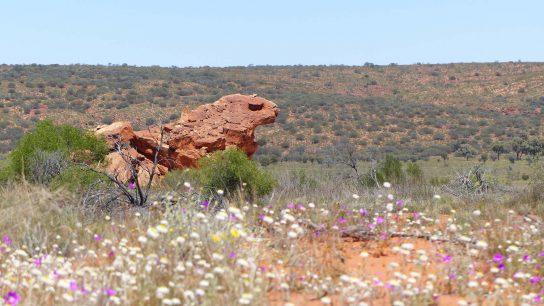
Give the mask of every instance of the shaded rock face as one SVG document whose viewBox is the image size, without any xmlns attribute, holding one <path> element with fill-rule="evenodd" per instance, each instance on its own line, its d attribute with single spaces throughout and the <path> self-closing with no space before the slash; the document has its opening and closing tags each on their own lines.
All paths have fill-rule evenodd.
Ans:
<svg viewBox="0 0 544 306">
<path fill-rule="evenodd" d="M 95 134 L 104 136 L 113 151 L 116 145 L 125 144 L 124 152 L 135 160 L 141 160 L 141 166 L 152 164 L 156 154 L 158 163 L 161 167 L 157 170 L 159 175 L 164 174 L 167 170 L 198 166 L 198 160 L 210 153 L 230 147 L 237 147 L 244 151 L 251 158 L 258 146 L 255 140 L 255 130 L 258 126 L 274 122 L 279 112 L 277 105 L 263 98 L 237 94 L 222 97 L 216 102 L 200 106 L 192 111 L 184 110 L 180 119 L 176 124 L 168 124 L 163 127 L 163 142 L 157 153 L 156 151 L 161 139 L 161 132 L 160 127 L 155 127 L 142 131 L 133 131 L 132 127 L 129 122 L 115 122 L 110 125 L 100 126 L 95 129 Z M 112 155 L 119 155 L 119 152 L 112 152 L 107 158 L 111 161 L 107 170 L 110 174 L 114 174 L 126 181 L 131 177 L 127 172 L 127 167 L 122 165 L 122 160 Z"/>
</svg>

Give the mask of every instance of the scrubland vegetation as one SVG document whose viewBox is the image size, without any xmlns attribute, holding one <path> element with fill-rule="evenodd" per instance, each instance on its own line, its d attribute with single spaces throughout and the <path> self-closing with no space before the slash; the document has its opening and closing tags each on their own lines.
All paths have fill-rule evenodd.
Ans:
<svg viewBox="0 0 544 306">
<path fill-rule="evenodd" d="M 340 67 L 152 68 L 72 66 L 0 66 L 0 90 L 3 157 L 0 161 L 0 304 L 17 305 L 389 305 L 542 305 L 544 244 L 542 239 L 544 186 L 540 124 L 541 64 L 506 63 L 490 64 Z M 108 149 L 103 140 L 82 129 L 100 121 L 107 123 L 137 112 L 136 124 L 151 125 L 160 117 L 176 120 L 181 106 L 213 101 L 220 95 L 236 91 L 256 92 L 277 102 L 283 113 L 275 125 L 258 131 L 260 148 L 254 161 L 235 149 L 217 152 L 201 160 L 199 169 L 172 171 L 154 183 L 145 202 L 133 206 L 115 184 L 100 173 Z M 131 193 L 138 192 L 128 183 L 122 188 Z"/>
<path fill-rule="evenodd" d="M 2 239 L 0 250 L 0 292 L 6 305 L 60 305 L 77 303 L 85 305 L 208 305 L 220 303 L 227 305 L 389 305 L 439 305 L 466 304 L 512 305 L 541 303 L 543 243 L 541 237 L 543 209 L 540 204 L 544 191 L 539 160 L 467 160 L 463 157 L 432 157 L 428 161 L 402 162 L 391 155 L 377 163 L 356 161 L 357 173 L 343 162 L 345 151 L 336 152 L 335 163 L 326 164 L 289 162 L 260 167 L 240 152 L 229 150 L 216 154 L 202 163 L 202 170 L 174 171 L 153 188 L 149 202 L 143 207 L 130 206 L 121 199 L 108 206 L 88 201 L 86 180 L 100 180 L 96 177 L 88 178 L 84 168 L 73 168 L 89 146 L 102 148 L 101 141 L 80 130 L 66 126 L 62 129 L 46 121 L 40 123 L 34 133 L 26 135 L 4 163 L 10 177 L 0 187 L 0 232 Z M 24 162 L 19 175 L 11 170 L 18 164 L 20 151 L 30 150 L 22 157 L 65 161 L 63 168 L 37 177 L 35 167 L 49 163 Z M 479 164 L 487 175 L 480 181 L 467 170 Z M 43 147 L 38 136 L 47 131 L 55 146 Z M 101 161 L 98 150 L 82 159 L 92 164 Z M 472 185 L 456 184 L 460 176 L 472 181 Z M 475 190 L 484 180 L 489 188 L 481 192 Z M 463 191 L 461 197 L 452 191 Z"/>
<path fill-rule="evenodd" d="M 420 159 L 454 153 L 455 144 L 463 141 L 466 154 L 478 156 L 482 153 L 491 152 L 494 142 L 509 143 L 515 137 L 540 138 L 541 107 L 544 103 L 543 65 L 539 63 L 504 63 L 389 66 L 379 66 L 370 64 L 363 66 L 268 66 L 217 68 L 205 67 L 197 68 L 69 65 L 0 65 L 0 152 L 7 152 L 15 146 L 16 141 L 40 119 L 53 118 L 56 122 L 89 128 L 116 120 L 130 120 L 137 130 L 161 121 L 174 121 L 178 119 L 183 108 L 212 102 L 224 95 L 234 93 L 257 94 L 277 103 L 282 111 L 274 126 L 260 129 L 258 137 L 261 145 L 257 158 L 263 163 L 282 161 L 323 161 L 323 151 L 330 148 L 340 137 L 351 140 L 365 160 L 377 159 L 391 153 L 401 160 Z"/>
</svg>

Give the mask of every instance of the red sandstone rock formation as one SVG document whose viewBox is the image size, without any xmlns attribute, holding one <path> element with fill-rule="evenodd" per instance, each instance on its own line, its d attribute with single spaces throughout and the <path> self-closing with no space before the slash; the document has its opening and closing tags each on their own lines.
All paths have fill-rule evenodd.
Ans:
<svg viewBox="0 0 544 306">
<path fill-rule="evenodd" d="M 202 105 L 191 111 L 184 110 L 179 122 L 164 126 L 163 142 L 157 155 L 158 162 L 162 167 L 156 171 L 160 174 L 164 174 L 167 169 L 174 169 L 197 166 L 198 159 L 218 150 L 223 150 L 229 147 L 238 147 L 251 157 L 255 152 L 257 148 L 254 135 L 256 127 L 265 124 L 273 123 L 278 114 L 277 105 L 261 97 L 235 94 L 223 97 L 211 104 Z M 136 159 L 141 161 L 142 166 L 152 164 L 161 138 L 161 132 L 160 127 L 155 127 L 148 130 L 134 132 L 129 122 L 116 122 L 110 125 L 98 127 L 95 131 L 96 134 L 104 136 L 114 151 L 116 144 L 127 144 L 129 149 L 123 149 Z M 107 170 L 110 174 L 114 173 L 127 180 L 126 168 L 121 165 L 122 161 L 117 157 L 111 156 L 119 152 L 111 152 L 107 159 L 111 161 Z"/>
</svg>

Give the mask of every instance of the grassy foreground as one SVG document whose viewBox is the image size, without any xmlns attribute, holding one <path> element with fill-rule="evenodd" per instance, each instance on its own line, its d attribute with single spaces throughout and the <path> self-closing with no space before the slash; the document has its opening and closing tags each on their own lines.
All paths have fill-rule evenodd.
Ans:
<svg viewBox="0 0 544 306">
<path fill-rule="evenodd" d="M 193 187 L 186 185 L 176 192 L 162 192 L 150 209 L 118 207 L 108 212 L 78 206 L 78 196 L 61 190 L 54 192 L 40 186 L 21 183 L 0 187 L 0 305 L 179 305 L 503 305 L 542 304 L 544 251 L 542 212 L 538 197 L 530 196 L 527 188 L 505 196 L 489 196 L 468 201 L 450 198 L 438 188 L 427 187 L 427 196 L 414 196 L 396 186 L 358 192 L 335 175 L 325 171 L 306 172 L 296 169 L 296 175 L 278 171 L 279 183 L 273 194 L 258 205 L 242 201 L 232 201 L 226 210 L 211 212 L 206 204 L 186 197 Z"/>
</svg>

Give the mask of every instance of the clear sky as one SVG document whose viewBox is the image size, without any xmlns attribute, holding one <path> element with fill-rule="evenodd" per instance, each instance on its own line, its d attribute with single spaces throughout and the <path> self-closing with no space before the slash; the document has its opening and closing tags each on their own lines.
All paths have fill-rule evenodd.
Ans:
<svg viewBox="0 0 544 306">
<path fill-rule="evenodd" d="M 69 64 L 73 63 L 96 64 L 115 64 L 177 66 L 205 66 L 323 64 L 360 65 L 364 63 L 387 64 L 394 62 L 399 64 L 428 63 L 515 61 L 544 61 L 544 1 L 462 0 L 397 1 L 289 0 L 260 1 L 216 0 L 169 1 L 161 0 L 0 0 L 0 63 L 17 64 Z"/>
</svg>

